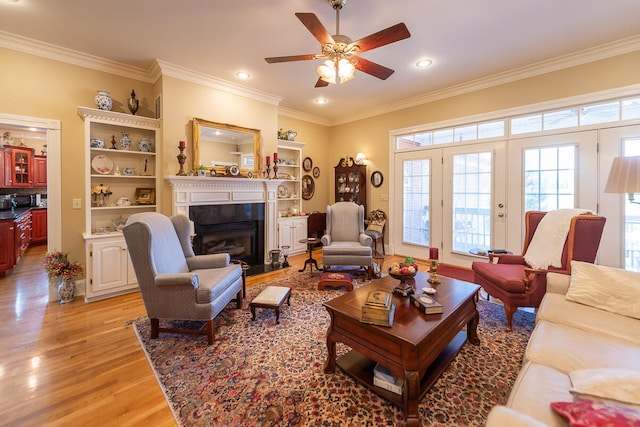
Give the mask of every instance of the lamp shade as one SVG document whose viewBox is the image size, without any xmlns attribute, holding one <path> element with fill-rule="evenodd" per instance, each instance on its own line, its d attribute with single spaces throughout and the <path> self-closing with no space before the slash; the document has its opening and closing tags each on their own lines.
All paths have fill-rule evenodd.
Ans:
<svg viewBox="0 0 640 427">
<path fill-rule="evenodd" d="M 627 157 L 618 157 L 614 158 L 613 162 L 605 188 L 603 192 L 610 193 L 625 193 L 632 194 L 640 192 L 640 156 L 629 156 Z"/>
<path fill-rule="evenodd" d="M 366 161 L 366 157 L 364 153 L 360 152 L 358 154 L 357 152 L 356 158 L 355 160 L 357 164 L 362 165 Z"/>
</svg>

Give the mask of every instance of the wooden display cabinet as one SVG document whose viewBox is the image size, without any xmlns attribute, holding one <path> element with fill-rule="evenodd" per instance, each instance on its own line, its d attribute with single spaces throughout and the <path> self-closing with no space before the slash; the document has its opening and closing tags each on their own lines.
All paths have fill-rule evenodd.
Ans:
<svg viewBox="0 0 640 427">
<path fill-rule="evenodd" d="M 360 205 L 364 206 L 365 216 L 366 214 L 366 165 L 358 165 L 352 157 L 341 158 L 335 169 L 335 202 L 346 201 L 352 201 Z"/>
</svg>

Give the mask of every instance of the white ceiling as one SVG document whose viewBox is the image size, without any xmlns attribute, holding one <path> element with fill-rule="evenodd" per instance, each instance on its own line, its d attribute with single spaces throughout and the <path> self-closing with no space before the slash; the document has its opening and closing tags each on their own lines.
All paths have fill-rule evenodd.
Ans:
<svg viewBox="0 0 640 427">
<path fill-rule="evenodd" d="M 148 70 L 156 59 L 281 97 L 281 107 L 309 114 L 329 123 L 339 123 L 347 117 L 366 115 L 368 111 L 464 83 L 484 78 L 623 39 L 640 36 L 640 0 L 394 0 L 349 0 L 340 14 L 340 32 L 356 40 L 402 21 L 412 34 L 411 38 L 363 53 L 362 57 L 396 70 L 386 82 L 358 71 L 356 78 L 342 85 L 314 88 L 319 60 L 269 64 L 264 61 L 264 57 L 319 53 L 320 45 L 295 16 L 296 12 L 314 12 L 330 33 L 335 34 L 335 13 L 325 0 L 182 0 L 21 0 L 17 3 L 0 0 L 0 30 Z M 414 65 L 420 58 L 430 58 L 435 62 L 431 68 L 419 70 Z M 251 80 L 239 82 L 234 75 L 240 69 L 252 74 Z M 319 95 L 329 100 L 321 106 L 312 103 Z"/>
</svg>

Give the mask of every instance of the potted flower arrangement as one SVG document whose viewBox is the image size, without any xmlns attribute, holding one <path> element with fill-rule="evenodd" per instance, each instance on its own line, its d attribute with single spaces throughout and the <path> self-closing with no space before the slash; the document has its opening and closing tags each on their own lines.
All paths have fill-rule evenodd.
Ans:
<svg viewBox="0 0 640 427">
<path fill-rule="evenodd" d="M 59 251 L 55 251 L 46 254 L 42 259 L 42 263 L 49 278 L 51 279 L 58 278 L 62 278 L 61 282 L 58 286 L 58 294 L 62 305 L 73 300 L 74 296 L 74 284 L 71 279 L 82 272 L 82 266 L 77 262 L 70 262 L 68 258 L 68 253 L 63 253 Z"/>
</svg>

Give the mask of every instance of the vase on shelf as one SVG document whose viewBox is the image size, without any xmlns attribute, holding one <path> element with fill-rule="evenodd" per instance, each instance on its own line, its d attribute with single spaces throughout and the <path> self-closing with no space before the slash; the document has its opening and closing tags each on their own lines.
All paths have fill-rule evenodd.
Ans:
<svg viewBox="0 0 640 427">
<path fill-rule="evenodd" d="M 130 111 L 133 115 L 135 115 L 139 107 L 139 100 L 136 99 L 136 95 L 134 90 L 132 90 L 131 95 L 131 96 L 128 100 L 128 107 Z"/>
<path fill-rule="evenodd" d="M 112 107 L 112 100 L 110 96 L 110 92 L 105 90 L 98 90 L 96 95 L 94 99 L 96 105 L 98 109 L 103 110 L 110 111 Z"/>
<path fill-rule="evenodd" d="M 120 139 L 121 149 L 125 151 L 127 151 L 130 149 L 131 145 L 131 141 L 128 135 L 128 133 L 123 132 L 122 134 L 122 138 Z"/>
<path fill-rule="evenodd" d="M 60 299 L 60 304 L 65 304 L 73 301 L 74 297 L 74 290 L 75 286 L 73 280 L 70 278 L 66 278 L 62 277 L 57 289 L 58 295 Z"/>
</svg>

